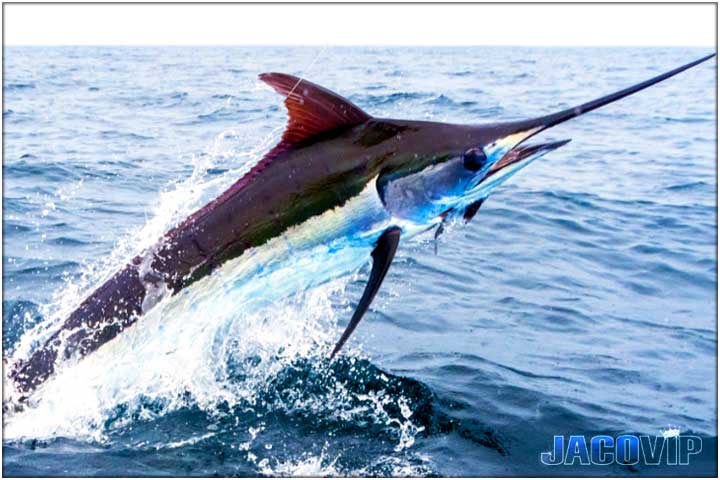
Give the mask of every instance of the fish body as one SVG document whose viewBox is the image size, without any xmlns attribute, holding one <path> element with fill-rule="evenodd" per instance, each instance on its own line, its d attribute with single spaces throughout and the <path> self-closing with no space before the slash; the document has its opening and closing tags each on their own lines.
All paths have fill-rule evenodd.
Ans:
<svg viewBox="0 0 720 480">
<path fill-rule="evenodd" d="M 228 190 L 164 235 L 155 246 L 140 254 L 87 297 L 52 336 L 28 357 L 12 366 L 10 377 L 21 394 L 28 395 L 54 373 L 58 364 L 68 358 L 82 358 L 114 338 L 164 298 L 177 294 L 222 268 L 233 268 L 232 281 L 261 283 L 262 277 L 280 269 L 295 257 L 312 251 L 331 255 L 325 269 L 303 278 L 301 289 L 355 271 L 372 257 L 370 278 L 354 314 L 332 354 L 336 355 L 363 316 L 384 279 L 399 243 L 431 228 L 442 234 L 443 225 L 455 219 L 472 220 L 493 189 L 534 160 L 566 144 L 570 140 L 530 145 L 524 141 L 551 127 L 653 85 L 715 56 L 711 55 L 631 87 L 561 112 L 523 121 L 473 125 L 375 118 L 339 95 L 303 79 L 279 73 L 264 74 L 259 77 L 284 96 L 289 118 L 281 142 Z"/>
</svg>

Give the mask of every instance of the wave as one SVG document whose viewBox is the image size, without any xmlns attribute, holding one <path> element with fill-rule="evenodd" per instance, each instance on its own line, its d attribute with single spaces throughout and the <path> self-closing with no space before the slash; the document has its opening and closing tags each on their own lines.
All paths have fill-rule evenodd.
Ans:
<svg viewBox="0 0 720 480">
<path fill-rule="evenodd" d="M 412 100 L 418 100 L 428 98 L 432 96 L 432 94 L 428 94 L 415 92 L 398 92 L 386 95 L 354 95 L 350 97 L 352 101 L 360 105 L 368 105 L 370 108 L 378 106 L 385 106 L 399 103 L 403 101 Z"/>
<path fill-rule="evenodd" d="M 428 386 L 419 381 L 382 371 L 365 358 L 343 357 L 332 363 L 324 357 L 310 356 L 290 359 L 254 387 L 251 392 L 247 391 L 249 376 L 263 368 L 263 359 L 252 357 L 238 358 L 229 382 L 247 395 L 218 398 L 211 408 L 189 391 L 178 390 L 176 399 L 142 395 L 135 399 L 117 404 L 96 420 L 96 431 L 78 446 L 87 453 L 95 445 L 102 451 L 150 451 L 161 457 L 179 448 L 210 452 L 234 449 L 244 454 L 241 463 L 252 472 L 268 475 L 308 474 L 351 475 L 393 475 L 406 474 L 437 475 L 430 458 L 413 452 L 411 448 L 418 439 L 453 434 L 503 455 L 508 455 L 507 439 L 480 421 L 453 414 L 467 409 L 462 403 L 438 397 Z M 364 458 L 357 465 L 351 448 L 343 448 L 342 443 L 322 441 L 314 445 L 284 447 L 277 436 L 278 429 L 285 436 L 292 432 L 303 432 L 308 439 L 347 438 L 363 438 L 375 444 L 376 460 L 370 463 Z M 5 438 L 13 448 L 67 448 L 68 435 L 56 434 L 43 438 Z M 161 432 L 173 432 L 170 437 Z"/>
<path fill-rule="evenodd" d="M 435 98 L 425 103 L 429 104 L 446 107 L 457 107 L 455 108 L 464 107 L 468 107 L 478 104 L 474 101 L 457 101 L 445 95 L 441 94 Z"/>
<path fill-rule="evenodd" d="M 36 87 L 35 83 L 29 82 L 24 83 L 22 82 L 18 82 L 14 83 L 10 83 L 4 84 L 4 89 L 7 90 L 11 91 L 16 90 L 20 90 L 35 89 Z"/>
</svg>

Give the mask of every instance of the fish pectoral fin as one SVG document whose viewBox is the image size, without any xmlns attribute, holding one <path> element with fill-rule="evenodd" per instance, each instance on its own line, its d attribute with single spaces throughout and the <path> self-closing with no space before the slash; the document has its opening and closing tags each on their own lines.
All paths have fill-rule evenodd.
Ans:
<svg viewBox="0 0 720 480">
<path fill-rule="evenodd" d="M 444 232 L 444 223 L 440 223 L 440 224 L 436 230 L 434 236 L 434 252 L 436 256 L 438 253 L 438 239 L 440 235 Z"/>
<path fill-rule="evenodd" d="M 370 305 L 380 287 L 384 278 L 395 255 L 400 238 L 401 228 L 393 226 L 384 231 L 378 240 L 372 253 L 373 263 L 369 279 L 359 303 L 348 325 L 331 353 L 330 358 L 332 359 L 338 351 L 340 351 L 359 323 Z"/>
<path fill-rule="evenodd" d="M 435 232 L 434 237 L 434 252 L 436 256 L 438 253 L 438 239 L 441 234 L 444 233 L 444 226 L 447 221 L 449 216 L 454 212 L 454 208 L 449 208 L 440 214 L 439 216 L 441 220 Z"/>
<path fill-rule="evenodd" d="M 464 220 L 466 224 L 472 220 L 477 213 L 480 208 L 485 200 L 486 199 L 481 199 L 474 202 L 465 208 L 463 215 Z"/>
</svg>

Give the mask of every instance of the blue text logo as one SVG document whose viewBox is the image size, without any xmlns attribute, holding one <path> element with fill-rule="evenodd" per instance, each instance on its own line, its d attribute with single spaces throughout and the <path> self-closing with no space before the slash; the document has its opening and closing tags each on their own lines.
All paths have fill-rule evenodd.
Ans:
<svg viewBox="0 0 720 480">
<path fill-rule="evenodd" d="M 649 465 L 689 465 L 691 456 L 700 453 L 702 449 L 702 440 L 699 436 L 682 435 L 672 430 L 670 435 L 665 432 L 662 436 L 634 435 L 622 435 L 615 437 L 607 435 L 598 435 L 588 438 L 583 435 L 572 435 L 568 437 L 558 435 L 554 436 L 552 451 L 541 453 L 540 458 L 542 463 L 546 465 L 609 465 L 614 463 L 628 465 L 640 464 Z"/>
</svg>

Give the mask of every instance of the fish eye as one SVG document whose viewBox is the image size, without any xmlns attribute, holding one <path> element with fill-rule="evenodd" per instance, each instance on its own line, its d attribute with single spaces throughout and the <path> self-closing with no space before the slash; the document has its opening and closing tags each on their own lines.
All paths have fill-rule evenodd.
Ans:
<svg viewBox="0 0 720 480">
<path fill-rule="evenodd" d="M 485 165 L 487 161 L 487 158 L 484 152 L 481 148 L 472 148 L 463 153 L 463 164 L 465 168 L 471 171 L 476 172 L 482 169 Z"/>
</svg>

